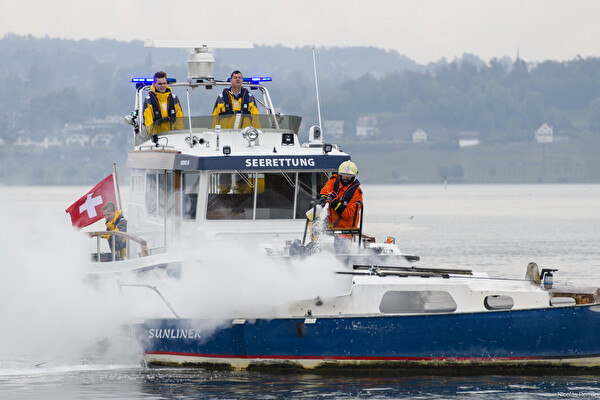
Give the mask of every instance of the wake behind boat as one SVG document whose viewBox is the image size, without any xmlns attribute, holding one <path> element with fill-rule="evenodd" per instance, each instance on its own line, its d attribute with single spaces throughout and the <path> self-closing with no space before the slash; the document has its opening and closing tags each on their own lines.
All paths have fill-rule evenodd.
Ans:
<svg viewBox="0 0 600 400">
<path fill-rule="evenodd" d="M 600 365 L 600 342 L 596 333 L 600 328 L 600 293 L 597 287 L 576 287 L 552 282 L 556 269 L 540 268 L 534 263 L 524 267 L 526 279 L 498 279 L 466 269 L 419 268 L 414 265 L 420 258 L 402 252 L 391 237 L 380 242 L 363 231 L 363 214 L 370 212 L 368 203 L 356 205 L 356 224 L 352 228 L 318 227 L 327 211 L 314 204 L 322 187 L 341 164 L 351 158 L 336 145 L 325 142 L 319 126 L 309 128 L 309 143 L 299 143 L 300 117 L 278 114 L 264 83 L 270 78 L 251 78 L 245 82 L 260 112 L 209 116 L 215 97 L 231 83 L 214 79 L 212 71 L 213 60 L 206 43 L 186 43 L 195 50 L 188 61 L 189 70 L 186 82 L 169 82 L 170 89 L 176 94 L 186 115 L 161 119 L 148 126 L 144 121 L 144 107 L 152 82 L 136 79 L 135 109 L 129 119 L 135 131 L 135 148 L 129 152 L 127 164 L 131 171 L 128 231 L 107 233 L 127 241 L 127 255 L 121 258 L 101 250 L 101 239 L 88 272 L 91 277 L 122 276 L 126 273 L 165 270 L 175 277 L 185 268 L 195 268 L 201 276 L 205 268 L 218 268 L 202 249 L 243 242 L 250 247 L 264 250 L 264 259 L 285 269 L 302 258 L 316 263 L 334 258 L 340 263 L 333 273 L 347 285 L 336 293 L 293 300 L 272 298 L 276 311 L 252 310 L 211 315 L 202 304 L 179 309 L 160 291 L 163 275 L 149 275 L 152 283 L 118 282 L 123 290 L 140 285 L 168 306 L 170 315 L 158 314 L 135 321 L 134 331 L 143 348 L 145 360 L 152 365 L 192 365 L 243 369 L 280 367 L 318 370 L 332 368 L 402 368 L 541 369 L 566 368 L 597 369 Z M 351 237 L 352 245 L 342 253 L 334 247 L 335 237 Z M 181 46 L 171 42 L 152 42 L 155 47 Z M 207 95 L 210 100 L 198 100 L 190 94 Z M 192 115 L 191 110 L 207 110 L 206 115 Z M 108 232 L 92 232 L 96 238 Z"/>
</svg>

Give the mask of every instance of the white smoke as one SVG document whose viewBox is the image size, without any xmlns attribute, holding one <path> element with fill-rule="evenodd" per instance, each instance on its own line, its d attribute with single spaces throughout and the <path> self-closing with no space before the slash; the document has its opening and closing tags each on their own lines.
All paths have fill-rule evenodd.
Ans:
<svg viewBox="0 0 600 400">
<path fill-rule="evenodd" d="M 15 357 L 26 357 L 32 360 L 69 359 L 84 357 L 86 352 L 96 346 L 104 347 L 104 340 L 120 335 L 123 325 L 128 322 L 127 315 L 122 310 L 116 287 L 92 287 L 84 281 L 84 266 L 89 261 L 88 238 L 65 223 L 64 215 L 32 211 L 31 219 L 36 222 L 31 226 L 10 211 L 14 208 L 5 199 L 1 199 L 5 228 L 0 231 L 0 253 L 2 257 L 0 271 L 2 275 L 0 282 L 0 314 L 2 318 L 2 328 L 0 332 L 0 359 Z"/>
<path fill-rule="evenodd" d="M 183 318 L 212 318 L 216 321 L 231 318 L 270 318 L 289 315 L 289 305 L 299 301 L 338 296 L 348 292 L 352 280 L 346 275 L 335 275 L 345 267 L 331 254 L 322 252 L 305 259 L 291 260 L 266 256 L 263 248 L 242 237 L 225 241 L 205 241 L 194 245 L 197 261 L 182 263 L 174 275 L 173 270 L 156 270 L 142 274 L 128 273 L 85 276 L 90 259 L 90 238 L 70 226 L 64 215 L 45 211 L 27 217 L 34 224 L 25 223 L 10 211 L 13 205 L 0 198 L 3 206 L 5 227 L 0 234 L 0 250 L 2 255 L 0 289 L 0 313 L 4 327 L 0 330 L 0 360 L 26 356 L 34 364 L 52 360 L 76 362 L 92 355 L 110 357 L 114 354 L 126 355 L 134 361 L 141 352 L 128 335 L 127 327 L 143 318 L 174 317 L 174 311 Z M 182 251 L 189 251 L 190 246 L 182 245 Z M 152 288 L 158 289 L 163 299 Z"/>
<path fill-rule="evenodd" d="M 175 276 L 164 271 L 157 271 L 140 276 L 133 276 L 122 278 L 124 283 L 149 285 L 145 287 L 123 287 L 132 315 L 141 318 L 174 316 L 167 306 L 165 300 L 180 317 L 205 318 L 269 318 L 286 316 L 287 307 L 298 301 L 337 296 L 349 292 L 350 279 L 345 275 L 337 275 L 344 267 L 333 254 L 321 253 L 305 259 L 291 260 L 268 256 L 262 253 L 261 248 L 241 244 L 244 240 L 217 241 L 208 241 L 196 249 L 199 260 L 183 263 L 179 269 L 179 273 Z M 149 287 L 156 287 L 164 297 L 164 301 Z"/>
</svg>

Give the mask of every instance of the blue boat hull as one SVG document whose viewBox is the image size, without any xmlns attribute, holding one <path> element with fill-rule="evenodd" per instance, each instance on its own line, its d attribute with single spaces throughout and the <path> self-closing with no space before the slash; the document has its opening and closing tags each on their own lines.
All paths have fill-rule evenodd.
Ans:
<svg viewBox="0 0 600 400">
<path fill-rule="evenodd" d="M 309 368 L 355 365 L 451 365 L 455 364 L 520 366 L 530 364 L 554 366 L 567 365 L 595 368 L 600 367 L 600 305 L 518 310 L 476 313 L 403 316 L 338 317 L 318 318 L 312 321 L 299 318 L 246 321 L 242 323 L 194 319 L 152 319 L 137 326 L 137 332 L 149 362 L 159 364 L 222 364 L 243 368 L 255 366 L 288 364 Z"/>
</svg>

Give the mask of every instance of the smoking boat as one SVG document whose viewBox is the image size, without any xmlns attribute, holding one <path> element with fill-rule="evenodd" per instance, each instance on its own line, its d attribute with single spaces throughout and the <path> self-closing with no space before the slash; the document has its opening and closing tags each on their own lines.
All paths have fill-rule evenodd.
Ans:
<svg viewBox="0 0 600 400">
<path fill-rule="evenodd" d="M 391 237 L 380 243 L 362 231 L 362 214 L 368 213 L 368 205 L 363 205 L 358 229 L 322 232 L 317 240 L 305 215 L 322 186 L 342 162 L 351 158 L 336 145 L 324 143 L 319 126 L 310 127 L 308 143 L 300 143 L 298 133 L 301 126 L 301 118 L 277 113 L 264 82 L 256 78 L 246 82 L 260 108 L 259 116 L 237 115 L 224 118 L 192 114 L 191 109 L 212 110 L 212 101 L 228 83 L 214 79 L 212 72 L 213 59 L 206 43 L 187 43 L 196 50 L 190 55 L 187 81 L 168 83 L 180 99 L 187 116 L 157 122 L 169 128 L 144 127 L 142 109 L 151 82 L 137 81 L 135 109 L 129 119 L 135 130 L 135 147 L 128 155 L 127 166 L 131 169 L 130 198 L 126 213 L 130 223 L 129 234 L 115 233 L 128 238 L 128 258 L 91 263 L 90 276 L 177 267 L 204 257 L 192 244 L 182 248 L 177 243 L 192 243 L 199 238 L 224 242 L 241 237 L 284 265 L 296 257 L 318 257 L 333 252 L 332 235 L 345 234 L 354 236 L 350 253 L 337 255 L 342 265 L 336 273 L 347 280 L 347 289 L 333 296 L 320 296 L 282 304 L 276 314 L 262 314 L 260 310 L 239 315 L 205 316 L 195 310 L 177 310 L 160 294 L 160 280 L 149 286 L 169 307 L 171 314 L 145 318 L 135 323 L 135 332 L 143 348 L 145 360 L 152 365 L 191 365 L 234 368 L 290 367 L 316 370 L 324 368 L 500 368 L 574 368 L 591 369 L 600 367 L 600 293 L 597 287 L 578 287 L 553 283 L 554 270 L 527 265 L 525 279 L 500 279 L 469 270 L 421 268 L 414 265 L 418 257 L 402 253 Z M 190 100 L 189 92 L 210 92 L 210 102 Z M 181 43 L 151 42 L 154 47 L 180 47 Z M 137 285 L 120 282 L 121 287 Z M 99 249 L 95 260 L 102 260 Z"/>
</svg>

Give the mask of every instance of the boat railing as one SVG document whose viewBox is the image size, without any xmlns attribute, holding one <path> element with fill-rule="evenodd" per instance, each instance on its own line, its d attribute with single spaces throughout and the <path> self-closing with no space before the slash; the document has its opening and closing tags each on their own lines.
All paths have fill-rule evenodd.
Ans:
<svg viewBox="0 0 600 400">
<path fill-rule="evenodd" d="M 329 235 L 351 235 L 353 241 L 358 243 L 359 252 L 362 247 L 366 246 L 366 243 L 371 243 L 375 242 L 375 238 L 373 236 L 363 233 L 363 223 L 364 205 L 362 201 L 357 201 L 355 211 L 352 228 L 346 228 L 326 227 L 322 229 L 322 233 Z M 307 216 L 302 244 L 305 245 L 306 241 L 306 237 L 311 220 Z M 313 216 L 317 214 L 316 211 L 317 200 L 313 200 Z M 358 216 L 359 221 L 358 225 L 355 223 Z"/>
<path fill-rule="evenodd" d="M 149 255 L 147 243 L 144 239 L 126 232 L 116 231 L 94 231 L 86 233 L 91 237 L 96 237 L 96 251 L 92 255 L 92 261 L 100 262 L 113 261 L 120 261 L 123 259 L 127 259 L 141 257 L 145 257 Z M 125 239 L 125 256 L 124 258 L 114 250 L 118 239 Z M 112 250 L 110 254 L 102 253 L 101 248 L 102 239 L 107 237 L 107 235 Z M 132 243 L 139 245 L 139 252 L 133 251 Z"/>
<path fill-rule="evenodd" d="M 359 250 L 363 247 L 365 247 L 367 243 L 371 243 L 375 242 L 375 237 L 364 233 L 363 230 L 363 223 L 364 205 L 362 201 L 357 201 L 353 222 L 353 226 L 357 226 L 354 228 L 340 228 L 332 227 L 324 229 L 324 232 L 329 235 L 352 235 L 352 240 L 357 242 Z M 359 220 L 358 226 L 356 223 L 356 220 L 357 216 Z"/>
<path fill-rule="evenodd" d="M 176 318 L 180 318 L 179 314 L 177 313 L 171 305 L 162 294 L 156 286 L 154 286 L 146 284 L 134 284 L 122 283 L 119 281 L 117 281 L 117 284 L 121 293 L 123 287 L 138 287 L 147 288 L 155 292 L 162 300 L 168 308 L 169 308 Z"/>
<path fill-rule="evenodd" d="M 256 115 L 244 114 L 233 115 L 213 116 L 214 115 L 203 116 L 167 117 L 156 121 L 148 127 L 142 126 L 138 134 L 136 135 L 135 144 L 138 145 L 150 139 L 153 134 L 158 134 L 165 136 L 170 134 L 193 133 L 197 134 L 205 132 L 214 132 L 215 127 L 219 124 L 222 132 L 233 131 L 239 131 L 248 126 L 252 126 L 265 132 L 274 131 L 288 131 L 292 133 L 297 134 L 299 130 L 302 118 L 298 116 L 286 115 L 258 114 Z"/>
</svg>

